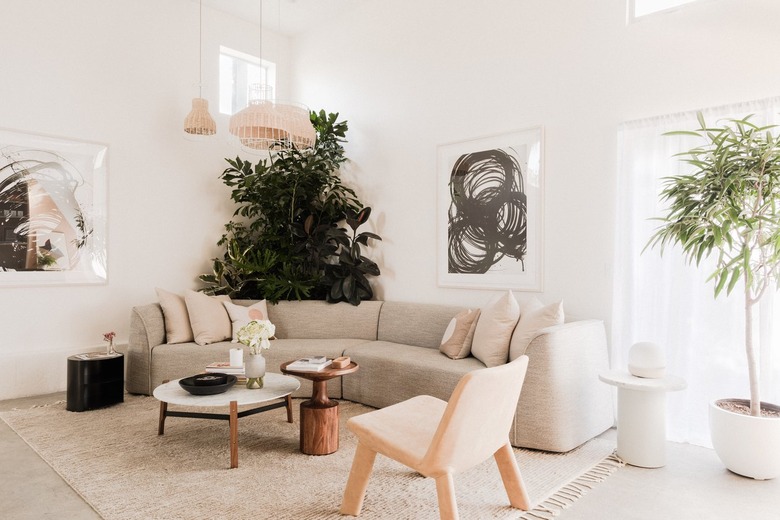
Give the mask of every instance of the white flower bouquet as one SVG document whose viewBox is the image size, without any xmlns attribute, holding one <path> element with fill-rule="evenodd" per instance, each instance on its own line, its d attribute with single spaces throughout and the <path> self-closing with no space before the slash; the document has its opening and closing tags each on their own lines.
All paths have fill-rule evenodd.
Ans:
<svg viewBox="0 0 780 520">
<path fill-rule="evenodd" d="M 260 354 L 263 349 L 270 349 L 270 343 L 269 339 L 273 337 L 275 333 L 275 327 L 269 320 L 252 320 L 240 329 L 237 333 L 238 342 L 249 347 L 251 354 Z"/>
</svg>

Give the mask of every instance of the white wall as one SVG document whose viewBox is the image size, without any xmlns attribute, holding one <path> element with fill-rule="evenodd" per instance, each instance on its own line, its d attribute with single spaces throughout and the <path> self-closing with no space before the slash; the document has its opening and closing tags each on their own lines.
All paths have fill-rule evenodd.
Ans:
<svg viewBox="0 0 780 520">
<path fill-rule="evenodd" d="M 215 245 L 232 213 L 228 190 L 217 178 L 226 165 L 222 158 L 235 156 L 240 152 L 227 144 L 227 116 L 218 116 L 217 79 L 219 44 L 257 55 L 261 41 L 256 27 L 204 7 L 203 93 L 217 122 L 220 135 L 211 142 L 194 142 L 183 139 L 182 125 L 192 97 L 197 97 L 198 67 L 198 4 L 190 0 L 85 0 L 65 2 L 54 0 L 0 0 L 3 25 L 0 37 L 0 127 L 109 144 L 109 279 L 107 285 L 47 287 L 0 288 L 0 363 L 5 377 L 0 378 L 0 399 L 51 392 L 65 389 L 67 355 L 103 347 L 102 333 L 115 330 L 120 344 L 127 339 L 131 306 L 156 300 L 155 285 L 177 292 L 198 287 L 197 275 L 208 271 L 210 259 L 220 253 Z M 263 57 L 279 63 L 278 93 L 286 95 L 289 91 L 289 40 L 264 31 Z"/>
<path fill-rule="evenodd" d="M 385 240 L 372 253 L 382 265 L 378 296 L 390 299 L 482 305 L 491 292 L 437 288 L 435 266 L 436 145 L 537 125 L 545 127 L 546 163 L 545 291 L 541 296 L 546 302 L 563 297 L 568 313 L 610 319 L 617 123 L 621 121 L 779 94 L 780 68 L 774 65 L 774 49 L 780 48 L 780 3 L 769 0 L 710 0 L 626 26 L 624 0 L 592 2 L 529 0 L 425 0 L 367 0 L 296 39 L 288 55 L 288 41 L 265 32 L 264 56 L 279 63 L 279 93 L 319 108 L 341 112 L 350 122 L 347 177 L 375 212 L 371 220 Z M 192 143 L 181 138 L 181 124 L 197 91 L 197 4 L 189 0 L 81 0 L 75 3 L 52 0 L 0 0 L 4 31 L 0 31 L 0 127 L 101 142 L 109 144 L 109 284 L 89 287 L 0 288 L 0 399 L 61 390 L 65 387 L 65 359 L 68 354 L 102 347 L 102 333 L 113 329 L 126 340 L 131 306 L 155 300 L 155 285 L 178 291 L 199 286 L 195 277 L 208 269 L 208 259 L 219 253 L 215 244 L 232 210 L 226 189 L 218 179 L 226 158 L 239 154 L 225 143 L 226 117 L 217 117 L 222 137 L 213 143 Z M 204 7 L 204 94 L 216 116 L 218 45 L 256 53 L 260 45 L 254 27 Z M 293 78 L 284 74 L 293 64 Z"/>
<path fill-rule="evenodd" d="M 545 238 L 544 302 L 562 299 L 569 314 L 611 320 L 617 125 L 621 121 L 776 95 L 780 86 L 780 67 L 775 66 L 775 49 L 780 48 L 780 3 L 769 0 L 713 0 L 694 3 L 678 11 L 651 16 L 627 26 L 625 0 L 590 2 L 535 0 L 495 0 L 487 2 L 464 0 L 392 1 L 368 0 L 320 30 L 293 40 L 294 93 L 311 106 L 339 112 L 350 122 L 348 155 L 353 161 L 351 174 L 365 203 L 374 207 L 372 218 L 384 240 L 372 253 L 381 259 L 380 295 L 386 299 L 483 305 L 491 292 L 437 287 L 435 264 L 436 148 L 441 144 L 542 125 L 545 133 Z"/>
</svg>

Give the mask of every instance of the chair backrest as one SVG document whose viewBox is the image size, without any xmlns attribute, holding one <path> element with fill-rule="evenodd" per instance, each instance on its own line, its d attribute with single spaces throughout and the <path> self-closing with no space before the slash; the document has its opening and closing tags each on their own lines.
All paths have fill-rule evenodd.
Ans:
<svg viewBox="0 0 780 520">
<path fill-rule="evenodd" d="M 509 441 L 509 435 L 527 368 L 528 356 L 522 356 L 507 364 L 470 372 L 462 377 L 452 394 L 429 448 L 418 470 L 425 475 L 434 477 L 446 472 L 455 473 L 483 462 Z"/>
</svg>

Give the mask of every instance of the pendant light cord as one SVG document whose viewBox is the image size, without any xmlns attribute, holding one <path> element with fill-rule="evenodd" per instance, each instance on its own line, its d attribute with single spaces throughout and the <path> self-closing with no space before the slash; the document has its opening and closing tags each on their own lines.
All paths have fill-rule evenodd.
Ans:
<svg viewBox="0 0 780 520">
<path fill-rule="evenodd" d="M 200 0 L 199 3 L 199 84 L 198 82 L 199 90 L 199 97 L 202 98 L 202 0 Z"/>
</svg>

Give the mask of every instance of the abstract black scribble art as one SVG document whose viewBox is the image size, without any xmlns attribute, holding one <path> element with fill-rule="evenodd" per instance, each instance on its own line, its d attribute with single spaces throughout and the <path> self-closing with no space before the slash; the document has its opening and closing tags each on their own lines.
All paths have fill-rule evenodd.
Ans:
<svg viewBox="0 0 780 520">
<path fill-rule="evenodd" d="M 527 198 L 524 192 L 521 167 L 515 156 L 499 148 L 465 154 L 459 157 L 451 170 L 449 186 L 451 201 L 448 214 L 448 273 L 485 274 L 504 257 L 513 258 L 520 263 L 521 270 L 525 271 L 524 259 L 527 252 Z"/>
</svg>

